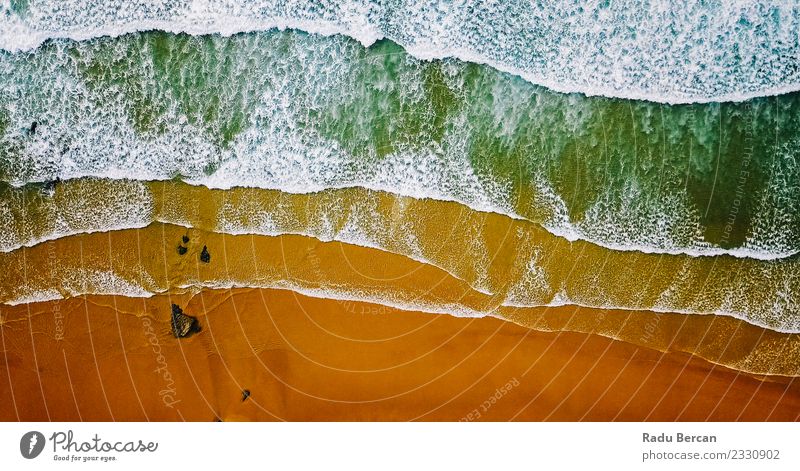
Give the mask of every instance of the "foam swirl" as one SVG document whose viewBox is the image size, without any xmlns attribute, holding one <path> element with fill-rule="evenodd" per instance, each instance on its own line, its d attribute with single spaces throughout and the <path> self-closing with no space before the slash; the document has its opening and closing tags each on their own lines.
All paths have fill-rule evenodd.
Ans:
<svg viewBox="0 0 800 471">
<path fill-rule="evenodd" d="M 0 179 L 14 185 L 87 177 L 141 180 L 179 179 L 212 188 L 255 187 L 302 194 L 333 188 L 360 187 L 406 196 L 459 202 L 479 211 L 494 212 L 532 221 L 569 240 L 585 240 L 617 250 L 708 256 L 721 254 L 770 260 L 790 256 L 800 249 L 800 167 L 796 158 L 800 145 L 800 94 L 733 104 L 674 106 L 557 94 L 486 67 L 452 60 L 427 62 L 415 59 L 387 40 L 367 48 L 340 36 L 326 37 L 290 32 L 268 32 L 224 38 L 148 33 L 81 43 L 57 42 L 29 54 L 0 54 Z"/>
<path fill-rule="evenodd" d="M 0 21 L 0 47 L 9 51 L 29 50 L 52 38 L 87 39 L 153 29 L 198 34 L 262 31 L 274 28 L 294 28 L 320 34 L 346 34 L 367 46 L 384 37 L 403 45 L 414 56 L 424 59 L 451 57 L 490 65 L 556 91 L 679 103 L 739 100 L 797 90 L 800 85 L 800 68 L 796 65 L 800 47 L 796 32 L 800 27 L 800 14 L 795 2 L 757 1 L 667 3 L 631 1 L 576 1 L 532 2 L 521 0 L 467 2 L 442 0 L 422 3 L 409 0 L 372 1 L 172 0 L 144 2 L 67 0 L 15 1 L 3 0 Z"/>
</svg>

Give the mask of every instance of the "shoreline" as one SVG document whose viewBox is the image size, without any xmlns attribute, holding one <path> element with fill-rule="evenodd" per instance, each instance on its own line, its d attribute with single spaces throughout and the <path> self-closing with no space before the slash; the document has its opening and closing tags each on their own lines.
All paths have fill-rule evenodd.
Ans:
<svg viewBox="0 0 800 471">
<path fill-rule="evenodd" d="M 456 315 L 467 318 L 492 315 L 540 331 L 568 331 L 596 334 L 660 351 L 682 351 L 750 374 L 793 376 L 800 374 L 800 358 L 794 353 L 800 349 L 800 335 L 783 333 L 761 327 L 727 316 L 583 307 L 574 304 L 537 307 L 505 307 L 508 294 L 491 295 L 474 290 L 468 283 L 439 268 L 385 251 L 338 242 L 323 242 L 307 236 L 232 236 L 161 224 L 144 229 L 86 235 L 61 239 L 0 259 L 8 262 L 6 271 L 0 278 L 0 293 L 30 302 L 35 291 L 50 290 L 53 297 L 80 298 L 85 295 L 127 295 L 144 299 L 171 293 L 237 287 L 288 289 L 313 297 L 394 306 L 400 310 Z M 201 263 L 198 258 L 206 245 L 211 253 L 211 263 Z M 182 256 L 176 249 L 184 235 L 190 239 Z M 25 278 L 27 292 L 21 291 L 17 280 Z M 18 303 L 15 308 L 24 308 L 25 303 Z"/>
<path fill-rule="evenodd" d="M 664 353 L 590 334 L 540 332 L 493 318 L 469 319 L 409 312 L 360 302 L 338 302 L 305 297 L 285 290 L 204 290 L 195 295 L 163 296 L 147 299 L 94 296 L 3 309 L 2 339 L 9 373 L 0 379 L 0 390 L 10 398 L 0 410 L 3 420 L 181 420 L 465 420 L 477 407 L 481 415 L 477 420 L 797 420 L 800 407 L 800 380 L 778 377 L 765 382 L 683 353 Z M 197 317 L 203 330 L 190 338 L 177 340 L 169 332 L 169 303 L 180 304 L 186 313 Z M 503 384 L 519 382 L 482 413 L 480 407 Z M 64 315 L 63 341 L 55 341 L 52 315 L 55 309 Z M 20 321 L 37 333 L 33 336 L 18 327 Z M 170 377 L 158 372 L 159 365 L 167 365 Z M 243 388 L 253 394 L 242 402 Z M 11 375 L 14 391 L 6 380 Z"/>
</svg>

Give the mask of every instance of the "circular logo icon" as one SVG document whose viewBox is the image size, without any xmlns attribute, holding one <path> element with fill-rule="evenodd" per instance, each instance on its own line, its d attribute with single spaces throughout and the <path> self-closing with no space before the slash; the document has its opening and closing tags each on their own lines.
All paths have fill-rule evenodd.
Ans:
<svg viewBox="0 0 800 471">
<path fill-rule="evenodd" d="M 37 431 L 30 431 L 22 436 L 20 443 L 20 451 L 23 457 L 27 459 L 32 459 L 37 457 L 43 451 L 45 444 L 45 438 L 43 434 Z"/>
</svg>

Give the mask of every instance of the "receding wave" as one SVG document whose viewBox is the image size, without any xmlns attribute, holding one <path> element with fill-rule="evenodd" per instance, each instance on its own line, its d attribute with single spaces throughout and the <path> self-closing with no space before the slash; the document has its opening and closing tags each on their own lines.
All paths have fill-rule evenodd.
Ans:
<svg viewBox="0 0 800 471">
<path fill-rule="evenodd" d="M 14 222 L 5 229 L 5 243 L 52 239 L 64 234 L 103 231 L 102 227 L 80 225 L 88 214 L 121 210 L 118 221 L 131 220 L 134 227 L 148 226 L 144 229 L 63 237 L 55 242 L 0 254 L 5 269 L 3 301 L 33 300 L 37 293 L 72 293 L 84 286 L 97 286 L 96 273 L 117 274 L 119 279 L 140 287 L 133 291 L 154 293 L 200 281 L 228 280 L 235 286 L 280 287 L 274 284 L 288 278 L 281 268 L 283 254 L 268 262 L 260 262 L 274 246 L 256 250 L 250 241 L 293 234 L 374 249 L 427 265 L 463 285 L 444 290 L 436 299 L 449 300 L 466 290 L 482 300 L 464 311 L 490 313 L 499 306 L 523 307 L 576 305 L 600 308 L 725 315 L 778 331 L 796 332 L 799 320 L 797 314 L 800 273 L 797 256 L 772 262 L 744 258 L 643 254 L 610 250 L 582 241 L 568 242 L 528 222 L 474 211 L 453 203 L 405 198 L 386 193 L 357 189 L 330 190 L 308 196 L 254 189 L 211 190 L 175 182 L 151 183 L 83 180 L 58 183 L 52 196 L 36 195 L 41 189 L 28 187 L 11 191 L 28 195 L 9 198 Z M 164 266 L 183 260 L 176 250 L 187 227 L 216 252 L 227 246 L 223 272 L 211 278 L 185 279 L 187 267 L 174 269 L 181 278 L 157 281 Z M 341 263 L 328 263 L 330 271 L 324 287 L 350 286 L 346 281 L 332 282 Z M 115 187 L 129 209 L 127 213 L 113 197 Z M 252 273 L 252 266 L 263 268 L 277 263 L 263 275 Z M 60 227 L 48 226 L 49 221 L 64 221 Z M 92 266 L 91 275 L 77 276 Z M 147 247 L 148 254 L 142 254 L 139 244 Z M 154 267 L 141 263 L 152 258 Z M 124 285 L 109 282 L 112 289 Z"/>
<path fill-rule="evenodd" d="M 800 85 L 800 70 L 796 61 L 800 48 L 796 32 L 800 27 L 800 15 L 792 2 L 693 2 L 677 4 L 632 1 L 584 3 L 565 0 L 533 3 L 526 0 L 495 2 L 418 2 L 405 0 L 373 1 L 315 1 L 229 0 L 130 2 L 122 0 L 60 0 L 24 1 L 4 0 L 0 3 L 0 47 L 10 51 L 28 50 L 51 38 L 87 39 L 153 29 L 194 34 L 233 33 L 291 27 L 314 33 L 350 35 L 366 46 L 387 37 L 422 59 L 454 57 L 495 67 L 557 91 L 675 103 L 739 100 L 797 90 Z"/>
<path fill-rule="evenodd" d="M 800 93 L 739 103 L 673 106 L 554 93 L 488 67 L 457 61 L 419 61 L 391 42 L 382 41 L 368 48 L 345 38 L 275 31 L 227 37 L 150 33 L 84 42 L 53 42 L 31 54 L 0 53 L 0 180 L 19 185 L 92 176 L 136 180 L 181 180 L 213 188 L 255 187 L 305 194 L 333 188 L 360 187 L 413 197 L 459 202 L 479 211 L 494 212 L 532 221 L 569 240 L 586 240 L 607 248 L 665 254 L 728 255 L 769 260 L 788 257 L 800 251 L 800 170 L 796 156 L 800 147 Z"/>
</svg>

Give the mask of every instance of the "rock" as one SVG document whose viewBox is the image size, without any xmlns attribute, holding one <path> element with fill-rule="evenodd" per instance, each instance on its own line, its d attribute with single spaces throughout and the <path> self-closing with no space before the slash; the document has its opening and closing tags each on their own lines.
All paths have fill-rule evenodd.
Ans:
<svg viewBox="0 0 800 471">
<path fill-rule="evenodd" d="M 207 246 L 204 245 L 202 251 L 200 255 L 200 261 L 206 263 L 210 263 L 210 254 L 207 249 Z"/>
<path fill-rule="evenodd" d="M 179 245 L 177 250 L 178 250 L 179 255 L 183 255 L 187 253 L 188 249 L 187 247 L 180 245 Z"/>
<path fill-rule="evenodd" d="M 241 401 L 243 402 L 249 398 L 251 393 L 250 392 L 248 389 L 244 389 L 242 392 L 242 397 Z"/>
<path fill-rule="evenodd" d="M 44 183 L 42 188 L 43 192 L 49 196 L 53 196 L 55 193 L 56 187 L 59 181 L 59 179 L 48 181 Z"/>
<path fill-rule="evenodd" d="M 189 241 L 190 240 L 188 236 L 187 235 L 183 235 L 185 236 L 182 236 L 182 242 L 185 244 L 187 244 Z"/>
<path fill-rule="evenodd" d="M 33 121 L 30 127 L 29 134 L 34 136 L 39 122 Z"/>
<path fill-rule="evenodd" d="M 172 304 L 172 314 L 171 323 L 173 335 L 177 338 L 185 338 L 201 331 L 201 328 L 197 318 L 185 314 L 179 306 L 175 304 Z"/>
</svg>

